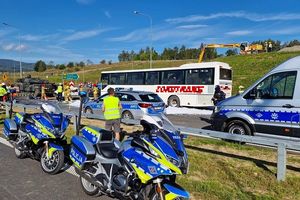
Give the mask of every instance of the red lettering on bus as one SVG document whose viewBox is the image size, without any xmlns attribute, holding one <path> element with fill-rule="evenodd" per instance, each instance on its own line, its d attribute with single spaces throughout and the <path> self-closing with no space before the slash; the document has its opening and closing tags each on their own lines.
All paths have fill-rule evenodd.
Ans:
<svg viewBox="0 0 300 200">
<path fill-rule="evenodd" d="M 203 93 L 204 86 L 157 86 L 156 92 L 159 93 L 174 93 L 178 92 L 183 93 L 196 93 L 200 94 Z"/>
</svg>

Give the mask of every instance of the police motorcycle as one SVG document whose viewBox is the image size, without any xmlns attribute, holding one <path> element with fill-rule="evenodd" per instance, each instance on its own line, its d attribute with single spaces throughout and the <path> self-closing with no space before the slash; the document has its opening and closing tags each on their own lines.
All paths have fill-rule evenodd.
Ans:
<svg viewBox="0 0 300 200">
<path fill-rule="evenodd" d="M 131 134 L 126 140 L 121 143 L 114 139 L 113 132 L 91 126 L 86 126 L 81 129 L 81 136 L 73 136 L 71 140 L 70 157 L 75 166 L 75 170 L 79 175 L 82 188 L 85 193 L 92 196 L 96 196 L 105 195 L 121 199 L 158 200 L 188 199 L 190 194 L 174 182 L 177 175 L 183 174 L 182 159 L 184 153 L 179 153 L 173 147 L 159 132 L 160 128 L 164 128 L 163 121 L 158 119 L 158 116 L 148 116 L 144 117 L 140 124 L 144 127 L 144 131 Z M 80 113 L 83 107 L 80 106 Z"/>
<path fill-rule="evenodd" d="M 65 136 L 65 132 L 70 122 L 70 116 L 63 115 L 62 111 L 57 105 L 49 103 L 42 103 L 41 108 L 42 112 L 33 114 L 23 113 L 16 113 L 13 119 L 9 118 L 5 119 L 4 124 L 3 133 L 13 146 L 17 158 L 31 157 L 33 159 L 40 160 L 40 164 L 43 171 L 49 174 L 55 174 L 59 172 L 64 165 L 64 157 L 65 155 L 64 150 L 67 144 L 67 141 Z"/>
</svg>

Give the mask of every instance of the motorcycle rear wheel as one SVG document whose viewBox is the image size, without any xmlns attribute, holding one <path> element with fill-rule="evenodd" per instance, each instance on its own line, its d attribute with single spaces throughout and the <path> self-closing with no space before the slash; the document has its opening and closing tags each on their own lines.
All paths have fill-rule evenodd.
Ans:
<svg viewBox="0 0 300 200">
<path fill-rule="evenodd" d="M 91 183 L 87 180 L 81 176 L 80 177 L 80 183 L 83 190 L 87 195 L 92 196 L 100 196 L 101 194 L 100 188 L 97 186 Z"/>
<path fill-rule="evenodd" d="M 62 168 L 64 164 L 64 152 L 62 151 L 54 151 L 52 157 L 48 159 L 47 158 L 46 151 L 44 150 L 41 157 L 40 162 L 42 170 L 46 173 L 53 175 L 58 173 Z"/>
</svg>

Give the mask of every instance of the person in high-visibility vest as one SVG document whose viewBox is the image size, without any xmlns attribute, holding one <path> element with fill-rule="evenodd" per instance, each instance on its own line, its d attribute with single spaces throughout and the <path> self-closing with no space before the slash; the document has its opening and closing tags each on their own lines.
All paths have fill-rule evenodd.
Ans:
<svg viewBox="0 0 300 200">
<path fill-rule="evenodd" d="M 5 101 L 5 98 L 7 93 L 6 84 L 4 83 L 2 83 L 0 87 L 0 101 Z"/>
<path fill-rule="evenodd" d="M 56 91 L 57 93 L 57 99 L 58 101 L 62 101 L 62 97 L 63 99 L 62 95 L 63 91 L 63 87 L 61 83 L 59 83 L 59 84 Z"/>
<path fill-rule="evenodd" d="M 105 128 L 107 130 L 108 130 L 112 131 L 112 127 L 115 134 L 115 138 L 118 140 L 120 140 L 120 125 L 121 111 L 122 107 L 120 103 L 120 101 L 118 97 L 115 97 L 115 92 L 113 88 L 109 88 L 108 91 L 108 97 L 104 98 L 103 101 L 102 112 L 103 110 L 105 121 L 106 119 Z"/>
</svg>

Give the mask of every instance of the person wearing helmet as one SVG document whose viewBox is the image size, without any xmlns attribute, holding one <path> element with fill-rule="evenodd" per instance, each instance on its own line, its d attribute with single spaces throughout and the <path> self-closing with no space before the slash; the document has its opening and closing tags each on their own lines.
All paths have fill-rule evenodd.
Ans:
<svg viewBox="0 0 300 200">
<path fill-rule="evenodd" d="M 237 88 L 239 89 L 238 94 L 242 94 L 244 91 L 244 86 L 241 85 Z"/>
</svg>

